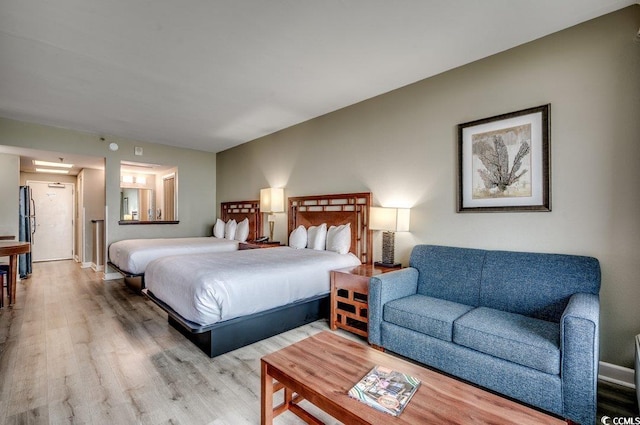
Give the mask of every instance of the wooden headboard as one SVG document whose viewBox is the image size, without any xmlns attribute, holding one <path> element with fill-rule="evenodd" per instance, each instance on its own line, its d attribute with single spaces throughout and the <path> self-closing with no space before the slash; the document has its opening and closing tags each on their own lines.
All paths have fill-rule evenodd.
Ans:
<svg viewBox="0 0 640 425">
<path fill-rule="evenodd" d="M 226 222 L 231 219 L 235 219 L 237 223 L 248 217 L 249 223 L 249 235 L 247 240 L 254 240 L 259 237 L 262 231 L 262 224 L 259 206 L 260 206 L 259 200 L 253 200 L 249 201 L 241 201 L 221 202 L 221 220 Z"/>
<path fill-rule="evenodd" d="M 288 234 L 300 225 L 307 227 L 326 223 L 327 227 L 350 223 L 351 229 L 351 252 L 360 258 L 362 264 L 372 264 L 372 239 L 369 227 L 369 218 L 371 203 L 371 192 L 354 193 L 293 197 L 288 197 Z"/>
</svg>

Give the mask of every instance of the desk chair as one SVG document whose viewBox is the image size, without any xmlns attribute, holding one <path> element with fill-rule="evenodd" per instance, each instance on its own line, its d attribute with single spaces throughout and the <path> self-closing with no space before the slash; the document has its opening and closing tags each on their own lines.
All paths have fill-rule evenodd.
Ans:
<svg viewBox="0 0 640 425">
<path fill-rule="evenodd" d="M 7 287 L 7 298 L 10 299 L 9 277 L 8 273 L 9 269 L 9 265 L 5 263 L 0 263 L 0 308 L 2 308 L 4 301 L 4 288 Z M 15 236 L 9 235 L 0 235 L 0 240 L 15 240 Z"/>
</svg>

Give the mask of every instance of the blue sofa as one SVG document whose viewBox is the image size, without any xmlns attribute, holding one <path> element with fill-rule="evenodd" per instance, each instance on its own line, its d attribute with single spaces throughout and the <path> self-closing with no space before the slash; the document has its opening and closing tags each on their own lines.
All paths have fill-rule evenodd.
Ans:
<svg viewBox="0 0 640 425">
<path fill-rule="evenodd" d="M 375 346 L 399 354 L 486 388 L 581 424 L 594 424 L 596 420 L 596 404 L 599 351 L 599 307 L 600 267 L 597 259 L 583 256 L 485 250 L 427 245 L 418 245 L 412 250 L 409 267 L 371 278 L 369 288 L 369 342 Z"/>
</svg>

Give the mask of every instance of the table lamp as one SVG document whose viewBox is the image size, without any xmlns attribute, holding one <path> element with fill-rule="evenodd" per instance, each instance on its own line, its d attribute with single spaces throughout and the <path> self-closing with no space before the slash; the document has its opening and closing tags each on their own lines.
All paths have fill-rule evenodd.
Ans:
<svg viewBox="0 0 640 425">
<path fill-rule="evenodd" d="M 401 267 L 401 263 L 395 263 L 394 259 L 395 243 L 395 232 L 405 231 L 409 231 L 410 213 L 410 209 L 406 208 L 393 208 L 371 207 L 370 212 L 370 229 L 375 230 L 383 230 L 382 251 L 382 261 L 373 263 L 377 266 L 388 267 Z"/>
<path fill-rule="evenodd" d="M 269 240 L 272 242 L 273 238 L 275 219 L 275 213 L 280 212 L 284 212 L 284 192 L 283 188 L 266 188 L 260 190 L 260 212 L 268 214 L 267 218 L 269 225 Z"/>
</svg>

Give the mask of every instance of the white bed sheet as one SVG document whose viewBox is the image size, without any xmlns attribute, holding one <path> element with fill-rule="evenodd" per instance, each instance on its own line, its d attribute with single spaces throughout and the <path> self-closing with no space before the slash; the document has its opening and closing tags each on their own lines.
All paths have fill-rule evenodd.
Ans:
<svg viewBox="0 0 640 425">
<path fill-rule="evenodd" d="M 132 239 L 115 242 L 109 246 L 109 260 L 122 271 L 134 274 L 140 274 L 144 273 L 149 262 L 162 257 L 185 254 L 196 254 L 233 251 L 238 250 L 238 241 L 221 238 L 209 237 L 192 237 L 188 238 L 165 238 L 143 239 Z"/>
<path fill-rule="evenodd" d="M 362 264 L 354 254 L 339 254 L 334 252 L 279 247 L 206 255 L 171 256 L 153 261 L 148 265 L 145 275 L 146 288 L 184 318 L 201 325 L 206 325 L 278 307 L 303 299 L 328 293 L 330 289 L 330 270 Z"/>
</svg>

